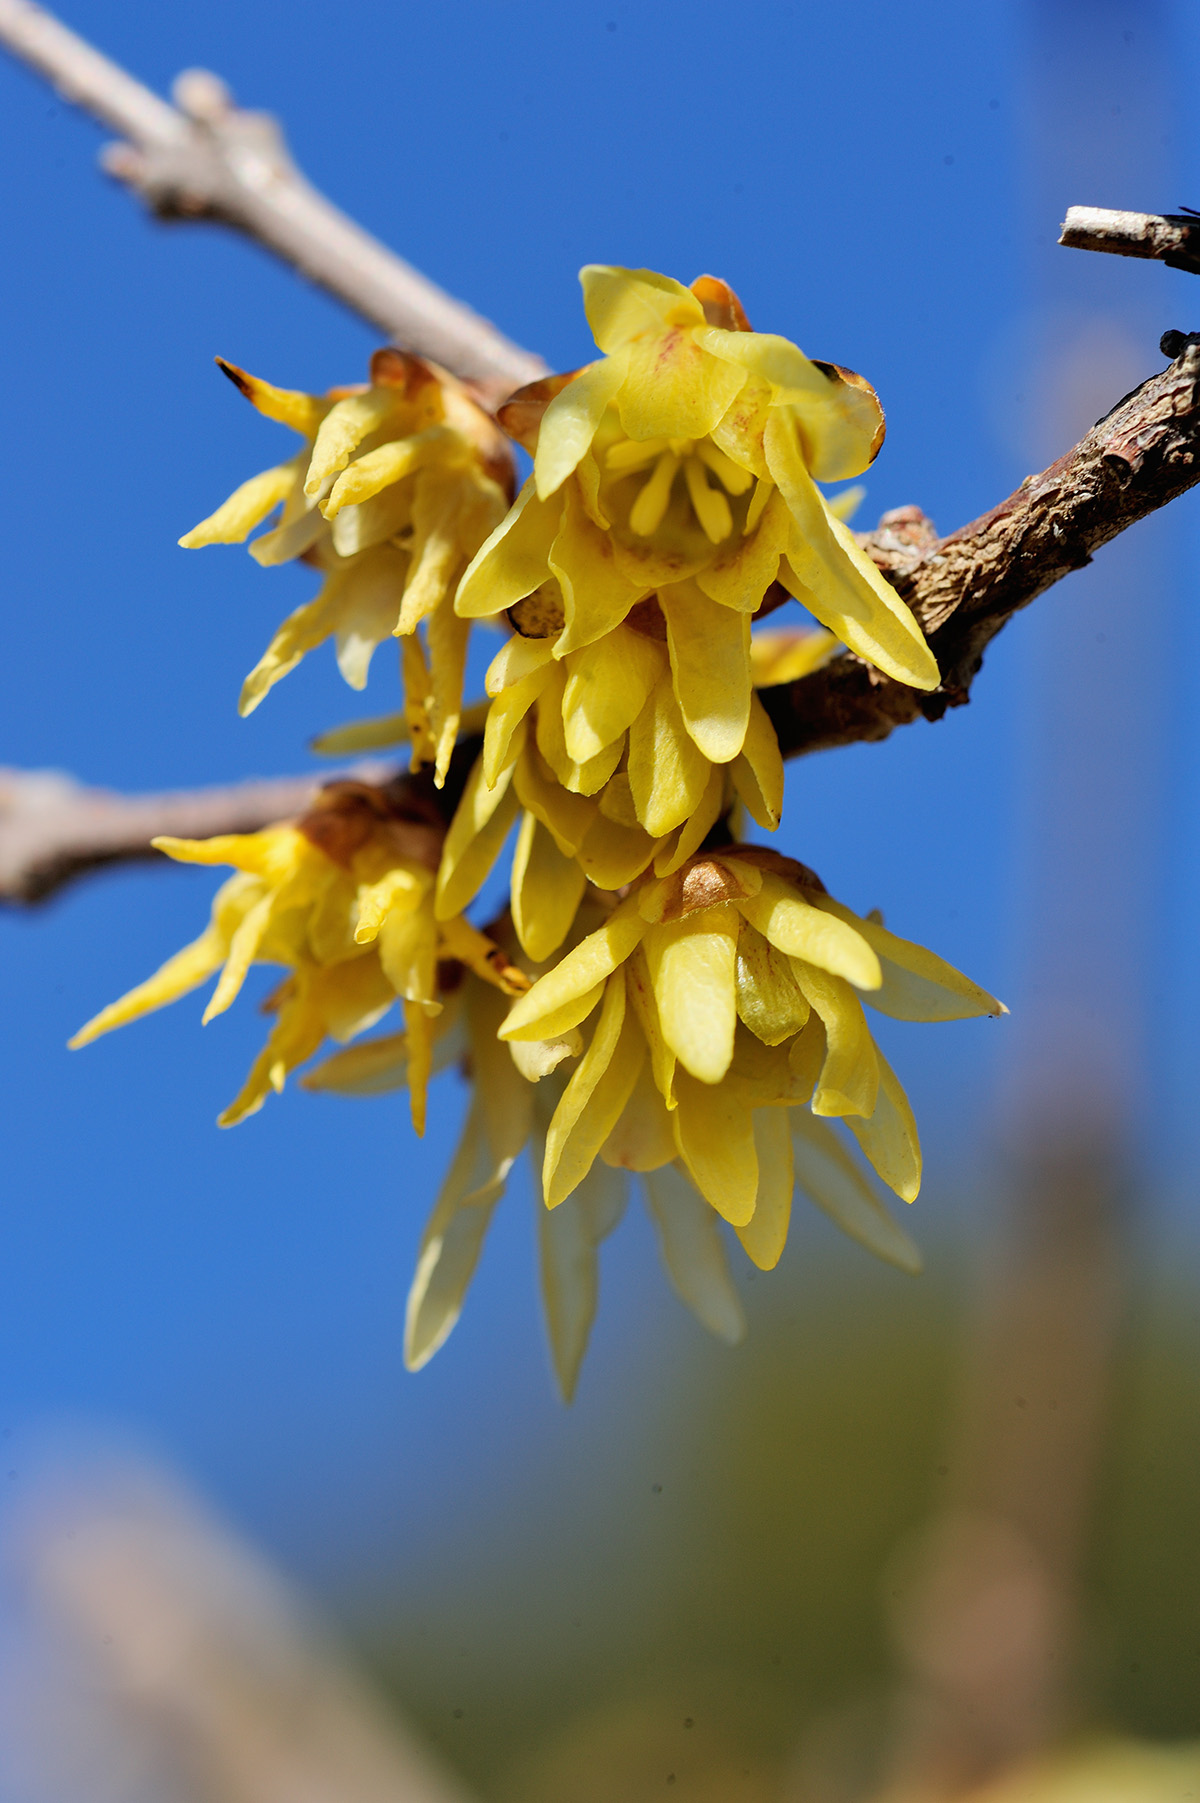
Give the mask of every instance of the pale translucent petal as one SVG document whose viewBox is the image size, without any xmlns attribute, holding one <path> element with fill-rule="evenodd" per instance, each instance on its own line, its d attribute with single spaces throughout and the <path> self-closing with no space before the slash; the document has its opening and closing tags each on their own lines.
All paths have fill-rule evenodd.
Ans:
<svg viewBox="0 0 1200 1803">
<path fill-rule="evenodd" d="M 834 634 L 822 629 L 800 628 L 765 628 L 752 633 L 750 651 L 753 682 L 756 688 L 771 686 L 797 680 L 822 667 L 838 650 L 839 642 Z"/>
<path fill-rule="evenodd" d="M 767 1046 L 779 1045 L 805 1027 L 811 1009 L 797 982 L 788 957 L 777 949 L 758 931 L 748 927 L 738 939 L 736 1003 L 739 1017 L 756 1037 Z"/>
<path fill-rule="evenodd" d="M 846 1116 L 846 1123 L 854 1133 L 863 1151 L 883 1181 L 906 1202 L 913 1202 L 920 1191 L 922 1161 L 918 1131 L 908 1098 L 891 1067 L 876 1047 L 880 1084 L 875 1111 L 868 1119 Z"/>
<path fill-rule="evenodd" d="M 649 1072 L 641 1072 L 620 1117 L 601 1148 L 600 1155 L 605 1162 L 615 1167 L 638 1172 L 652 1171 L 674 1160 L 677 1154 L 669 1111 Z"/>
<path fill-rule="evenodd" d="M 883 1259 L 910 1274 L 918 1274 L 922 1267 L 921 1253 L 908 1235 L 889 1215 L 835 1129 L 798 1108 L 790 1111 L 797 1185 L 848 1235 Z"/>
<path fill-rule="evenodd" d="M 786 1243 L 791 1210 L 793 1186 L 793 1157 L 789 1110 L 781 1107 L 765 1107 L 754 1110 L 754 1134 L 758 1163 L 758 1190 L 755 1211 L 749 1222 L 737 1228 L 738 1237 L 751 1260 L 762 1270 L 771 1270 L 776 1266 Z"/>
<path fill-rule="evenodd" d="M 797 958 L 792 965 L 805 996 L 824 1025 L 827 1051 L 812 1106 L 814 1114 L 829 1116 L 861 1115 L 869 1116 L 874 1112 L 878 1094 L 879 1070 L 876 1052 L 857 994 L 846 981 Z"/>
<path fill-rule="evenodd" d="M 717 1215 L 676 1166 L 668 1165 L 644 1176 L 647 1206 L 658 1230 L 661 1256 L 671 1283 L 684 1303 L 711 1333 L 733 1345 L 746 1336 L 745 1314 L 731 1278 Z"/>
<path fill-rule="evenodd" d="M 616 1223 L 624 1206 L 625 1178 L 601 1164 L 590 1172 L 573 1196 L 553 1210 L 538 1208 L 540 1271 L 547 1330 L 555 1376 L 564 1403 L 572 1400 L 595 1313 L 598 1283 L 597 1246 Z"/>
<path fill-rule="evenodd" d="M 864 998 L 881 1013 L 904 1020 L 932 1022 L 1006 1013 L 1004 1005 L 934 953 L 891 932 L 878 923 L 856 915 L 828 896 L 813 897 L 816 906 L 850 924 L 872 947 L 881 961 L 882 986 Z"/>
<path fill-rule="evenodd" d="M 386 387 L 378 387 L 341 399 L 332 406 L 322 422 L 316 436 L 305 484 L 306 493 L 313 496 L 320 494 L 329 477 L 345 469 L 352 455 L 365 438 L 385 424 L 397 409 L 397 391 Z"/>
<path fill-rule="evenodd" d="M 199 986 L 221 966 L 226 954 L 226 942 L 215 926 L 211 924 L 196 940 L 172 956 L 148 979 L 96 1014 L 68 1042 L 70 1049 L 78 1049 L 103 1034 L 170 1003 Z"/>
<path fill-rule="evenodd" d="M 482 1121 L 482 1107 L 477 1093 L 470 1110 L 463 1134 L 422 1238 L 415 1276 L 407 1299 L 403 1360 L 408 1370 L 421 1370 L 446 1340 L 460 1316 L 465 1294 L 474 1273 L 495 1204 L 503 1192 L 511 1160 L 498 1167 L 493 1161 Z"/>
</svg>

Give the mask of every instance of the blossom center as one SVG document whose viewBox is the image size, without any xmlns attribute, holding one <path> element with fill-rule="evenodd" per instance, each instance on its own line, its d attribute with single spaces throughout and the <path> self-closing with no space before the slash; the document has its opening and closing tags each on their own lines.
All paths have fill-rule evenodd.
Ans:
<svg viewBox="0 0 1200 1803">
<path fill-rule="evenodd" d="M 720 544 L 733 533 L 734 520 L 727 496 L 742 496 L 753 485 L 754 479 L 707 438 L 699 440 L 659 437 L 646 440 L 622 439 L 609 447 L 605 456 L 605 471 L 616 477 L 650 471 L 629 512 L 629 528 L 638 538 L 649 539 L 662 527 L 677 479 L 681 476 L 691 510 L 710 544 Z"/>
</svg>

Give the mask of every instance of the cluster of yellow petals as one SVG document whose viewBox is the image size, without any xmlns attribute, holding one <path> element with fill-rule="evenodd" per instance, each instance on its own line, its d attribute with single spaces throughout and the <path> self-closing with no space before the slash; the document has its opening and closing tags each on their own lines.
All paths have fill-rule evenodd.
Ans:
<svg viewBox="0 0 1200 1803">
<path fill-rule="evenodd" d="M 651 272 L 592 266 L 581 272 L 587 316 L 604 357 L 580 371 L 533 384 L 500 409 L 500 421 L 534 454 L 534 474 L 463 576 L 455 604 L 459 614 L 477 619 L 507 612 L 519 631 L 568 667 L 563 712 L 566 758 L 589 784 L 621 755 L 607 712 L 616 705 L 607 673 L 619 658 L 627 666 L 630 691 L 619 732 L 630 730 L 668 673 L 671 709 L 660 699 L 653 713 L 668 764 L 729 765 L 755 735 L 750 621 L 774 591 L 794 596 L 838 639 L 889 675 L 924 690 L 937 686 L 937 665 L 911 612 L 864 553 L 816 484 L 856 476 L 869 465 L 883 439 L 883 417 L 873 390 L 852 373 L 811 361 L 785 339 L 750 331 L 732 290 L 707 276 L 689 288 Z M 643 827 L 651 804 L 632 808 Z"/>
<path fill-rule="evenodd" d="M 281 964 L 290 972 L 267 1006 L 276 1020 L 240 1094 L 220 1117 L 220 1125 L 233 1125 L 260 1108 L 269 1090 L 282 1091 L 288 1073 L 315 1053 L 328 1037 L 343 1043 L 376 1024 L 399 998 L 404 1010 L 413 1124 L 424 1131 L 425 1097 L 438 1016 L 437 967 L 440 959 L 458 960 L 510 995 L 527 986 L 521 975 L 486 937 L 461 918 L 438 923 L 433 910 L 434 874 L 429 860 L 413 855 L 422 829 L 392 813 L 385 791 L 359 783 L 337 783 L 323 790 L 314 809 L 300 820 L 241 835 L 223 835 L 200 841 L 160 838 L 154 845 L 180 862 L 233 866 L 236 872 L 217 892 L 206 932 L 167 961 L 153 976 L 101 1011 L 70 1041 L 74 1048 L 179 998 L 221 971 L 203 1018 L 206 1024 L 234 1002 L 253 963 Z"/>
<path fill-rule="evenodd" d="M 506 511 L 512 485 L 512 455 L 494 422 L 452 377 L 416 357 L 387 348 L 373 356 L 368 387 L 335 390 L 323 397 L 277 388 L 222 361 L 220 366 L 261 413 L 300 432 L 306 445 L 295 457 L 250 479 L 179 542 L 186 548 L 241 542 L 280 506 L 278 524 L 253 541 L 250 553 L 265 567 L 303 559 L 325 577 L 319 595 L 287 617 L 243 686 L 240 707 L 245 715 L 311 650 L 333 636 L 340 671 L 352 688 L 364 688 L 373 652 L 389 635 L 401 638 L 406 710 L 415 763 L 433 763 L 441 783 L 458 733 L 468 627 L 452 606 L 463 569 Z"/>
</svg>

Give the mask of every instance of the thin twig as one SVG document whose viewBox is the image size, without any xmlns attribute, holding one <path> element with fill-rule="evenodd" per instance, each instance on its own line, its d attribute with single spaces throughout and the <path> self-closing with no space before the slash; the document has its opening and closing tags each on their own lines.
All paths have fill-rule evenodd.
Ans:
<svg viewBox="0 0 1200 1803">
<path fill-rule="evenodd" d="M 922 717 L 933 720 L 966 701 L 989 642 L 1014 614 L 1070 572 L 1087 564 L 1096 550 L 1129 526 L 1171 501 L 1200 480 L 1200 335 L 1167 334 L 1164 344 L 1181 351 L 1171 365 L 1119 402 L 1073 449 L 987 514 L 942 540 L 917 508 L 898 509 L 862 542 L 913 609 L 938 659 L 943 683 L 928 696 L 887 678 L 847 653 L 805 679 L 761 692 L 786 756 L 887 737 L 894 728 Z"/>
<path fill-rule="evenodd" d="M 0 769 L 0 901 L 31 903 L 41 901 L 75 877 L 105 865 L 160 858 L 149 842 L 159 834 L 195 839 L 228 832 L 249 832 L 304 811 L 325 778 L 309 775 L 260 780 L 198 790 L 130 796 L 84 785 L 59 772 Z M 392 771 L 373 763 L 340 773 L 371 781 L 388 780 Z"/>
<path fill-rule="evenodd" d="M 488 398 L 498 400 L 515 388 L 548 372 L 542 359 L 510 342 L 489 322 L 431 282 L 335 207 L 295 168 L 278 123 L 267 114 L 239 110 L 220 78 L 199 70 L 185 72 L 174 85 L 175 106 L 169 105 L 31 0 L 0 0 L 0 42 L 54 85 L 60 94 L 121 134 L 125 142 L 107 148 L 102 159 L 106 170 L 137 193 L 160 219 L 217 221 L 242 231 L 401 344 L 478 383 Z"/>
<path fill-rule="evenodd" d="M 1200 274 L 1200 218 L 1185 214 L 1157 215 L 1081 206 L 1069 208 L 1058 242 L 1063 246 L 1138 258 L 1161 260 L 1169 266 Z"/>
</svg>

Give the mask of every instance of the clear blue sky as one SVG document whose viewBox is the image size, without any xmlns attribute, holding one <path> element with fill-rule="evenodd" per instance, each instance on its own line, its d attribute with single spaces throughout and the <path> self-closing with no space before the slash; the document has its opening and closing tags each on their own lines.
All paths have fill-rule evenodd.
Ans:
<svg viewBox="0 0 1200 1803">
<path fill-rule="evenodd" d="M 136 0 L 70 0 L 65 18 L 161 92 L 183 66 L 218 69 L 244 104 L 279 112 L 306 172 L 363 223 L 560 368 L 589 354 L 574 272 L 588 260 L 729 278 L 756 324 L 871 376 L 890 418 L 863 515 L 918 500 L 946 531 L 993 505 L 1029 468 L 1029 343 L 1055 340 L 1056 228 L 1070 202 L 1167 208 L 1200 198 L 1200 144 L 1181 98 L 1200 78 L 1197 29 L 1184 0 L 1167 9 L 1160 187 L 1151 192 L 1089 188 L 1087 168 L 1032 161 L 1030 22 L 1016 0 L 863 0 L 862 4 L 492 3 L 327 8 L 305 0 L 202 0 L 187 10 Z M 454 1134 L 459 1102 L 446 1079 L 427 1141 L 413 1142 L 399 1102 L 353 1104 L 291 1093 L 232 1134 L 213 1128 L 263 1032 L 252 1004 L 201 1032 L 194 1001 L 72 1057 L 63 1046 L 72 1029 L 199 929 L 213 882 L 203 872 L 130 872 L 95 879 L 40 912 L 0 919 L 4 1213 L 0 1244 L 0 1423 L 18 1445 L 47 1416 L 105 1417 L 164 1447 L 299 1566 L 328 1570 L 402 1529 L 415 1547 L 480 1487 L 518 1496 L 527 1462 L 563 1475 L 633 1403 L 647 1361 L 710 1353 L 664 1288 L 645 1227 L 629 1221 L 607 1259 L 601 1323 L 573 1414 L 552 1402 L 534 1297 L 528 1198 L 518 1185 L 499 1220 L 462 1324 L 434 1365 L 414 1379 L 401 1370 L 401 1311 L 418 1233 Z M 284 384 L 317 389 L 360 378 L 374 335 L 253 249 L 211 228 L 155 227 L 93 168 L 100 132 L 0 58 L 3 457 L 6 510 L 6 655 L 0 662 L 0 763 L 56 767 L 116 788 L 161 788 L 304 768 L 310 733 L 363 708 L 319 653 L 242 723 L 235 696 L 277 619 L 310 591 L 305 571 L 262 572 L 241 552 L 182 553 L 174 540 L 246 475 L 274 459 L 279 438 L 213 370 L 216 352 Z M 811 760 L 792 772 L 784 839 L 853 907 L 875 906 L 1012 1001 L 1019 985 L 1020 730 L 1037 633 L 1028 616 L 995 646 L 969 709 L 878 746 Z M 1127 655 L 1164 659 L 1171 819 L 1164 864 L 1146 875 L 1152 939 L 1180 950 L 1154 964 L 1157 1061 L 1172 1074 L 1160 1134 L 1168 1168 L 1184 1167 L 1196 1066 L 1197 741 L 1181 666 L 1197 654 L 1195 498 L 1144 541 L 1173 620 L 1170 650 L 1143 642 L 1132 558 Z M 947 1218 L 986 1171 L 1005 1024 L 887 1034 L 922 1117 L 930 1175 L 913 1227 Z M 1195 279 L 1095 257 L 1074 278 L 1072 304 L 1116 325 L 1093 359 L 1110 400 L 1158 364 L 1158 332 L 1197 324 Z M 1140 68 L 1142 6 L 1059 6 L 1067 31 L 1121 34 L 1093 115 L 1119 168 Z M 827 1243 L 823 1225 L 804 1220 L 776 1284 Z M 1083 577 L 1041 606 L 1084 611 Z M 393 705 L 383 658 L 364 711 Z"/>
</svg>

